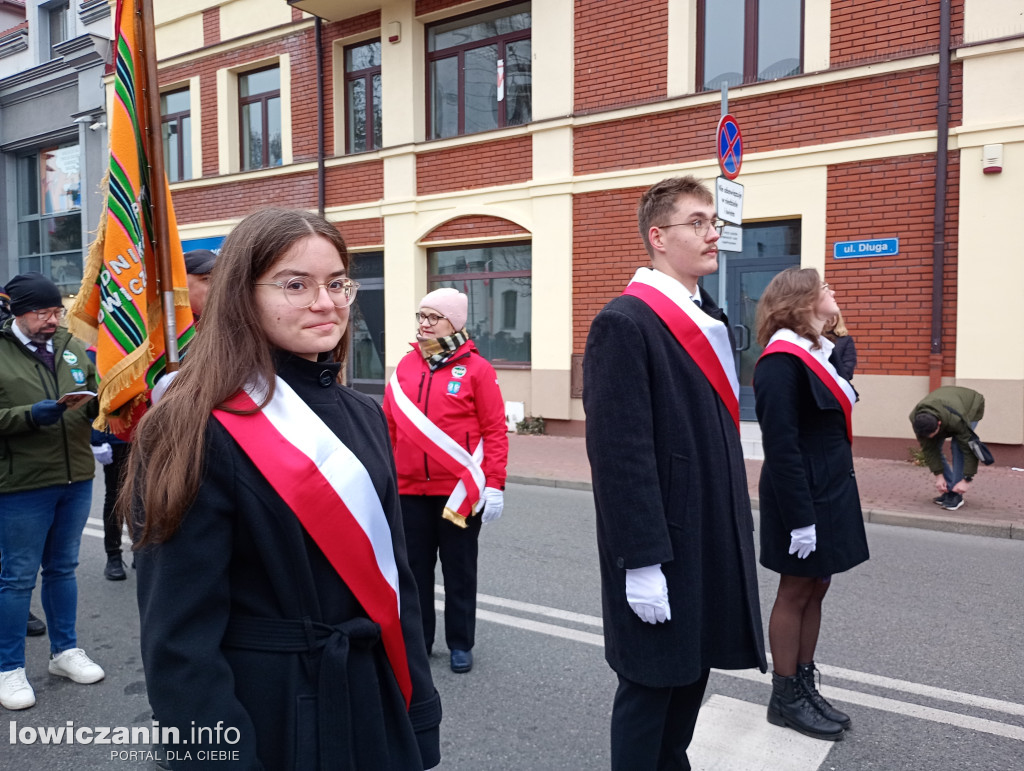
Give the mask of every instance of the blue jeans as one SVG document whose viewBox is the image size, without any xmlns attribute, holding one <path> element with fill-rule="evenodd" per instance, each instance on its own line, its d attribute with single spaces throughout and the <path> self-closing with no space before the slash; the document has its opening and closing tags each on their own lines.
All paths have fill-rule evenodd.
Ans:
<svg viewBox="0 0 1024 771">
<path fill-rule="evenodd" d="M 950 492 L 957 483 L 963 479 L 964 457 L 959 444 L 954 438 L 950 438 L 950 451 L 952 466 L 947 458 L 944 450 L 945 438 L 940 445 L 939 451 L 943 467 L 943 475 Z M 976 428 L 978 421 L 974 421 L 970 424 L 972 429 Z"/>
<path fill-rule="evenodd" d="M 41 598 L 49 630 L 51 653 L 55 654 L 77 646 L 76 631 L 77 593 L 76 570 L 82 533 L 91 508 L 92 479 L 65 485 L 51 486 L 29 491 L 0 494 L 0 672 L 25 667 L 25 625 L 38 570 L 42 567 Z"/>
</svg>

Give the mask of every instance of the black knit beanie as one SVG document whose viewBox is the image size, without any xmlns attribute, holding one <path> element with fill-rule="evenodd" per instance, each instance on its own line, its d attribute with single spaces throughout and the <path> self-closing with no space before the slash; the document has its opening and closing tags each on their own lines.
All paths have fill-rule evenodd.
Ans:
<svg viewBox="0 0 1024 771">
<path fill-rule="evenodd" d="M 939 423 L 938 418 L 930 412 L 920 411 L 915 414 L 912 423 L 913 429 L 917 438 L 920 439 L 928 438 L 937 430 Z"/>
<path fill-rule="evenodd" d="M 62 299 L 60 291 L 50 279 L 37 272 L 30 272 L 13 277 L 6 285 L 7 294 L 9 295 L 11 311 L 14 316 L 20 316 L 31 311 L 62 306 Z"/>
</svg>

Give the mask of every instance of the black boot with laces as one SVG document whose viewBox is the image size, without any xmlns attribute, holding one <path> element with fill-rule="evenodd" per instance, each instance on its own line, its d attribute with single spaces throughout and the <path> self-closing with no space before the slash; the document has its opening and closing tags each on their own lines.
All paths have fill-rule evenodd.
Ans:
<svg viewBox="0 0 1024 771">
<path fill-rule="evenodd" d="M 834 741 L 842 740 L 845 732 L 841 725 L 824 717 L 813 704 L 799 675 L 784 677 L 773 672 L 773 689 L 767 712 L 767 721 L 774 725 L 788 727 L 813 738 Z"/>
<path fill-rule="evenodd" d="M 816 686 L 815 673 L 820 680 L 820 671 L 816 669 L 813 661 L 807 664 L 798 664 L 797 675 L 802 679 L 809 698 L 814 705 L 823 716 L 839 724 L 845 729 L 850 729 L 852 722 L 850 717 L 845 713 L 837 709 L 821 695 Z"/>
</svg>

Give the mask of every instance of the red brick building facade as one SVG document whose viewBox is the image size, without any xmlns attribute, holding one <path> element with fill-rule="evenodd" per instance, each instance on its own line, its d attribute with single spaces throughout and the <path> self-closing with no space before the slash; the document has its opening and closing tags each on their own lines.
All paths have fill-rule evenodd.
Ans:
<svg viewBox="0 0 1024 771">
<path fill-rule="evenodd" d="M 996 146 L 1007 160 L 1024 155 L 1024 103 L 993 106 L 982 91 L 1005 65 L 1024 57 L 1024 32 L 1012 15 L 995 13 L 992 1 L 801 0 L 747 3 L 762 9 L 735 39 L 707 0 L 564 0 L 500 3 L 447 0 L 299 0 L 241 35 L 218 6 L 202 11 L 196 46 L 162 58 L 160 81 L 165 90 L 192 83 L 191 103 L 200 107 L 197 173 L 172 188 L 184 239 L 222 236 L 244 213 L 264 204 L 316 208 L 322 178 L 325 210 L 357 252 L 380 264 L 377 328 L 364 328 L 375 375 L 353 379 L 380 381 L 403 353 L 417 296 L 443 283 L 475 291 L 470 330 L 488 341 L 507 396 L 559 431 L 579 431 L 584 418 L 572 361 L 583 352 L 590 319 L 647 260 L 635 226 L 639 193 L 662 177 L 691 173 L 712 182 L 717 173 L 714 134 L 721 111 L 720 84 L 729 84 L 729 109 L 743 129 L 744 252 L 727 255 L 711 284 L 735 321 L 747 318 L 754 288 L 734 283 L 792 264 L 817 267 L 834 286 L 859 351 L 857 436 L 888 440 L 862 445 L 892 454 L 910 442 L 906 415 L 916 400 L 941 381 L 977 386 L 1006 418 L 985 437 L 1013 447 L 1024 443 L 1024 354 L 960 348 L 977 323 L 969 318 L 986 303 L 986 276 L 1003 264 L 979 253 L 975 224 L 1013 209 L 1003 202 L 1013 173 L 982 175 L 980 157 Z M 267 66 L 280 68 L 281 159 L 270 167 L 245 169 L 238 161 L 242 78 Z M 898 252 L 851 259 L 833 257 L 837 242 L 897 238 Z M 945 179 L 937 180 L 939 136 L 945 137 Z M 936 252 L 937 194 L 945 201 Z M 938 325 L 933 318 L 933 295 L 942 298 Z M 317 23 L 323 79 L 317 82 Z M 250 0 L 256 15 L 270 0 Z"/>
</svg>

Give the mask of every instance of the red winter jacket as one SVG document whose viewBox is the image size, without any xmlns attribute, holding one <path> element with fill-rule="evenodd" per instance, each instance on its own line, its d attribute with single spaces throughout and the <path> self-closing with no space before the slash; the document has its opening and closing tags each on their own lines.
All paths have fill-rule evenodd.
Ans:
<svg viewBox="0 0 1024 771">
<path fill-rule="evenodd" d="M 503 401 L 495 371 L 489 362 L 480 355 L 472 341 L 466 341 L 444 365 L 431 373 L 417 346 L 400 360 L 396 371 L 399 383 L 412 402 L 436 425 L 472 454 L 482 436 L 484 445 L 484 459 L 482 465 L 487 487 L 503 489 L 505 484 L 508 447 Z M 450 495 L 459 480 L 397 431 L 392 412 L 396 409 L 389 392 L 383 403 L 397 466 L 399 493 L 405 495 Z"/>
</svg>

